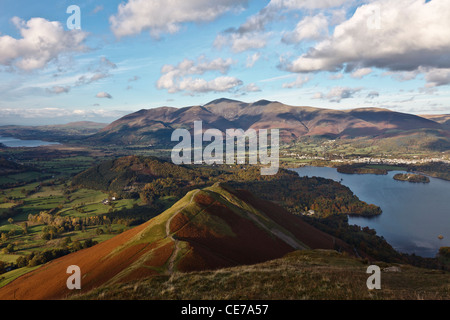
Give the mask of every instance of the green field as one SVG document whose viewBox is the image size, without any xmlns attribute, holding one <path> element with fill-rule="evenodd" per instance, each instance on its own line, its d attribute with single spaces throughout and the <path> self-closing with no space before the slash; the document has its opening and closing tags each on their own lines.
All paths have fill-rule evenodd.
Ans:
<svg viewBox="0 0 450 320">
<path fill-rule="evenodd" d="M 73 230 L 61 233 L 54 239 L 44 240 L 42 236 L 46 223 L 29 222 L 29 215 L 38 215 L 42 212 L 52 212 L 53 217 L 70 218 L 79 218 L 100 217 L 100 221 L 106 218 L 110 213 L 129 209 L 141 205 L 141 201 L 137 199 L 118 199 L 110 204 L 102 204 L 104 200 L 110 198 L 109 194 L 97 190 L 81 189 L 70 189 L 68 180 L 48 179 L 41 182 L 35 182 L 13 188 L 0 190 L 0 233 L 7 235 L 7 240 L 0 238 L 0 260 L 9 264 L 14 264 L 18 257 L 41 252 L 48 249 L 58 248 L 67 244 L 69 236 L 72 243 L 76 241 L 83 242 L 89 239 L 99 242 L 105 241 L 130 227 L 121 224 L 113 223 L 106 225 L 99 225 L 89 226 L 81 230 Z M 13 245 L 13 252 L 5 252 L 4 249 L 9 245 Z M 169 196 L 165 201 L 169 204 L 174 201 Z M 52 161 L 49 166 L 57 165 L 59 161 Z M 24 223 L 27 223 L 27 233 L 24 232 Z M 60 163 L 67 164 L 67 160 Z"/>
<path fill-rule="evenodd" d="M 30 172 L 25 172 L 21 173 L 13 174 L 6 176 L 0 176 L 0 186 L 2 185 L 18 183 L 25 183 L 41 179 L 44 177 L 48 176 L 48 174 L 44 174 L 39 172 L 33 171 L 28 171 Z"/>
</svg>

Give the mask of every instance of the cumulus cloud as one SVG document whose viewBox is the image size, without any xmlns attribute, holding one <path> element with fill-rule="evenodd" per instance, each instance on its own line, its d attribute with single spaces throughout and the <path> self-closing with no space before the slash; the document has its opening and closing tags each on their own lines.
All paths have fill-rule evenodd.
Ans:
<svg viewBox="0 0 450 320">
<path fill-rule="evenodd" d="M 214 46 L 219 49 L 229 46 L 234 53 L 238 53 L 254 49 L 260 49 L 265 47 L 267 43 L 270 34 L 253 32 L 253 33 L 226 32 L 225 32 L 217 36 L 214 42 Z"/>
<path fill-rule="evenodd" d="M 295 30 L 287 33 L 283 36 L 282 41 L 286 43 L 299 43 L 306 40 L 317 40 L 322 39 L 328 36 L 328 21 L 326 17 L 322 13 L 315 16 L 310 16 L 306 17 L 299 22 L 296 26 Z"/>
<path fill-rule="evenodd" d="M 342 5 L 345 3 L 349 3 L 354 2 L 351 0 L 271 0 L 267 6 L 254 15 L 250 17 L 237 29 L 231 29 L 227 31 L 233 31 L 239 33 L 245 33 L 259 31 L 265 31 L 266 25 L 276 19 L 279 19 L 280 15 L 285 11 L 291 11 L 309 9 L 307 10 L 322 9 L 327 9 L 337 7 Z M 318 23 L 323 24 L 323 16 L 320 15 L 308 18 L 315 18 Z M 309 21 L 315 21 L 310 19 Z"/>
<path fill-rule="evenodd" d="M 243 91 L 248 92 L 260 92 L 261 90 L 255 83 L 251 83 L 247 85 L 242 88 Z"/>
<path fill-rule="evenodd" d="M 339 87 L 335 87 L 330 90 L 330 91 L 326 96 L 329 101 L 334 102 L 341 102 L 341 100 L 346 99 L 353 98 L 354 94 L 362 90 L 362 88 L 357 88 Z"/>
<path fill-rule="evenodd" d="M 185 91 L 193 93 L 221 92 L 225 92 L 243 84 L 242 81 L 234 77 L 222 76 L 224 77 L 218 77 L 212 80 L 208 81 L 204 79 L 198 78 L 185 78 L 180 81 L 177 89 L 180 91 Z"/>
<path fill-rule="evenodd" d="M 304 10 L 328 9 L 337 7 L 346 3 L 352 3 L 352 0 L 271 0 L 268 5 L 257 13 L 251 16 L 242 24 L 236 28 L 230 28 L 221 33 L 216 38 L 214 45 L 219 48 L 230 46 L 234 52 L 241 52 L 253 49 L 257 49 L 265 47 L 271 34 L 270 32 L 266 32 L 267 25 L 276 20 L 282 19 L 284 12 Z M 287 43 L 298 42 L 308 39 L 318 40 L 327 34 L 328 22 L 325 15 L 319 15 L 306 18 L 300 22 L 296 29 L 292 32 L 286 34 L 282 41 Z M 333 20 L 337 19 L 333 15 Z"/>
<path fill-rule="evenodd" d="M 364 76 L 368 75 L 373 72 L 372 68 L 361 68 L 359 69 L 358 69 L 353 72 L 352 71 L 351 77 L 358 79 L 362 79 Z"/>
<path fill-rule="evenodd" d="M 242 34 L 260 32 L 265 30 L 267 24 L 273 20 L 278 16 L 278 13 L 270 8 L 270 5 L 261 10 L 256 14 L 249 17 L 242 25 L 237 28 L 231 28 L 225 31 L 225 32 Z"/>
<path fill-rule="evenodd" d="M 278 13 L 268 7 L 265 7 L 256 14 L 251 16 L 241 25 L 237 28 L 230 28 L 219 34 L 214 41 L 214 46 L 220 49 L 224 47 L 230 47 L 233 52 L 237 53 L 249 50 L 263 48 L 266 46 L 270 33 L 264 33 L 266 26 L 270 21 L 274 20 Z"/>
<path fill-rule="evenodd" d="M 450 8 L 447 0 L 434 0 L 426 2 L 422 0 L 399 0 L 394 2 L 386 0 L 376 0 L 359 7 L 351 18 L 335 27 L 333 35 L 328 39 L 322 41 L 309 51 L 290 63 L 286 64 L 285 68 L 293 72 L 306 72 L 329 71 L 335 72 L 343 69 L 350 72 L 360 68 L 378 68 L 393 71 L 414 71 L 421 67 L 432 68 L 450 68 Z M 375 11 L 380 13 L 380 28 L 375 28 L 373 22 Z"/>
<path fill-rule="evenodd" d="M 27 71 L 44 68 L 50 62 L 57 59 L 60 55 L 69 53 L 86 51 L 86 46 L 83 44 L 88 34 L 79 30 L 65 30 L 60 22 L 47 20 L 42 18 L 32 18 L 26 22 L 18 17 L 15 17 L 11 20 L 20 32 L 21 38 L 17 39 L 7 35 L 0 36 L 0 65 L 15 67 Z"/>
<path fill-rule="evenodd" d="M 362 88 L 337 87 L 333 87 L 326 95 L 320 92 L 315 93 L 313 97 L 313 99 L 326 99 L 330 101 L 331 102 L 335 102 L 340 103 L 342 99 L 346 99 L 353 98 L 354 94 L 362 90 Z"/>
<path fill-rule="evenodd" d="M 426 87 L 429 88 L 446 85 L 450 84 L 450 68 L 441 69 L 437 69 L 435 68 L 430 70 L 426 71 L 425 78 L 427 82 Z"/>
<path fill-rule="evenodd" d="M 323 9 L 337 7 L 345 4 L 355 2 L 351 0 L 271 0 L 268 7 L 275 9 L 301 10 L 304 9 Z"/>
<path fill-rule="evenodd" d="M 99 98 L 103 98 L 112 99 L 112 97 L 109 93 L 105 92 L 100 92 L 98 93 L 97 93 L 96 97 Z"/>
<path fill-rule="evenodd" d="M 299 75 L 295 81 L 289 83 L 285 83 L 283 84 L 283 88 L 300 88 L 306 83 L 310 81 L 310 77 L 308 76 L 303 76 Z"/>
<path fill-rule="evenodd" d="M 164 65 L 161 70 L 162 75 L 156 84 L 158 89 L 166 89 L 169 93 L 173 93 L 181 91 L 187 91 L 193 93 L 202 93 L 211 91 L 218 92 L 224 92 L 236 87 L 242 85 L 242 81 L 234 77 L 222 76 L 216 78 L 208 81 L 201 78 L 192 78 L 191 75 L 202 75 L 208 72 L 218 72 L 224 75 L 228 72 L 231 66 L 235 62 L 230 58 L 226 59 L 218 58 L 211 61 L 204 58 L 206 57 L 199 57 L 197 61 L 186 59 L 181 62 L 177 65 Z"/>
<path fill-rule="evenodd" d="M 450 68 L 436 68 L 420 67 L 413 71 L 393 72 L 386 72 L 381 75 L 386 76 L 390 76 L 394 79 L 402 82 L 411 80 L 416 79 L 419 75 L 423 75 L 423 77 L 426 82 L 425 88 L 427 92 L 432 93 L 434 92 L 430 89 L 440 86 L 450 85 Z"/>
<path fill-rule="evenodd" d="M 111 28 L 116 37 L 121 37 L 135 35 L 147 30 L 154 36 L 157 37 L 164 33 L 174 33 L 178 31 L 183 23 L 196 22 L 207 22 L 212 21 L 221 15 L 231 10 L 247 5 L 248 0 L 217 0 L 213 1 L 207 0 L 197 0 L 193 1 L 179 0 L 168 0 L 164 1 L 154 0 L 130 0 L 119 5 L 117 14 L 110 17 L 110 22 Z"/>
</svg>

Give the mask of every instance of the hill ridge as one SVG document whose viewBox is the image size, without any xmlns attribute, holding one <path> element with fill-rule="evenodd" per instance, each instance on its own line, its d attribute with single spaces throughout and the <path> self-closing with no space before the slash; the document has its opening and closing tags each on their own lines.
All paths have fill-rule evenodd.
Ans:
<svg viewBox="0 0 450 320">
<path fill-rule="evenodd" d="M 292 215 L 277 205 L 256 198 L 249 193 L 241 190 L 235 190 L 226 184 L 218 183 L 210 187 L 190 191 L 170 208 L 154 218 L 138 226 L 90 248 L 84 249 L 52 261 L 16 279 L 0 289 L 0 299 L 59 299 L 75 294 L 65 287 L 67 277 L 66 268 L 71 265 L 78 265 L 82 273 L 82 294 L 95 288 L 160 275 L 169 275 L 174 273 L 207 270 L 214 270 L 218 268 L 252 264 L 272 260 L 299 249 L 321 248 L 334 250 L 337 246 L 351 254 L 352 250 L 348 245 L 318 230 Z M 260 202 L 261 208 L 255 207 L 255 202 Z"/>
<path fill-rule="evenodd" d="M 143 110 L 125 116 L 115 121 L 87 140 L 129 144 L 138 143 L 147 143 L 164 145 L 171 144 L 170 137 L 173 130 L 179 128 L 193 129 L 194 121 L 203 121 L 205 131 L 211 128 L 223 131 L 227 129 L 279 129 L 282 141 L 287 142 L 292 141 L 304 136 L 326 136 L 336 138 L 381 137 L 392 134 L 395 130 L 397 135 L 417 133 L 426 130 L 431 130 L 433 134 L 450 137 L 450 133 L 447 126 L 432 119 L 410 114 L 377 108 L 361 108 L 342 110 L 300 106 L 291 106 L 277 101 L 261 100 L 250 103 L 224 98 L 220 98 L 203 105 L 179 108 L 165 107 Z"/>
</svg>

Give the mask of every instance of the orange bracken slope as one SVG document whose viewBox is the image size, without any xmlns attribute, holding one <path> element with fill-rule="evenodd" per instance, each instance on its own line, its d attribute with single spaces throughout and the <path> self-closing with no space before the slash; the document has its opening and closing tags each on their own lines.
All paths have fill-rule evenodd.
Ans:
<svg viewBox="0 0 450 320">
<path fill-rule="evenodd" d="M 253 264 L 279 258 L 292 251 L 311 248 L 338 249 L 352 253 L 351 248 L 340 240 L 318 230 L 271 202 L 258 199 L 246 191 L 236 191 L 225 185 L 218 184 L 213 187 L 192 191 L 165 212 L 143 224 L 97 245 L 54 260 L 31 272 L 22 276 L 0 289 L 0 300 L 34 300 L 63 299 L 75 294 L 88 292 L 94 288 L 118 282 L 125 282 L 152 276 L 165 275 L 178 272 L 215 269 L 240 265 Z M 70 265 L 79 265 L 81 272 L 81 290 L 69 290 L 66 286 L 66 281 L 70 275 L 65 272 Z"/>
</svg>

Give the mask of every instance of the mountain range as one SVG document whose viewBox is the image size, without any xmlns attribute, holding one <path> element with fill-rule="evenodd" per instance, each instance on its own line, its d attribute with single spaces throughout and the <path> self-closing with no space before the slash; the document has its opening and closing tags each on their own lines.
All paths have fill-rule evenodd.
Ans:
<svg viewBox="0 0 450 320">
<path fill-rule="evenodd" d="M 66 124 L 56 125 L 25 126 L 13 125 L 0 126 L 0 136 L 10 136 L 21 139 L 26 140 L 42 139 L 45 140 L 62 142 L 80 138 L 92 135 L 96 133 L 101 129 L 107 126 L 107 124 L 88 121 L 80 121 L 78 122 L 71 122 Z"/>
<path fill-rule="evenodd" d="M 221 98 L 201 106 L 193 106 L 181 108 L 165 107 L 146 109 L 127 115 L 115 121 L 87 139 L 107 143 L 134 144 L 167 144 L 174 129 L 181 128 L 192 129 L 194 121 L 202 121 L 204 130 L 211 128 L 218 129 L 223 132 L 227 129 L 268 129 L 273 128 L 280 129 L 280 136 L 283 142 L 290 142 L 304 136 L 321 136 L 336 139 L 356 138 L 361 137 L 380 139 L 386 137 L 412 135 L 421 132 L 446 140 L 450 139 L 450 134 L 447 115 L 424 117 L 377 108 L 365 108 L 346 110 L 336 110 L 308 107 L 291 106 L 275 101 L 261 100 L 253 103 L 249 103 Z"/>
</svg>

